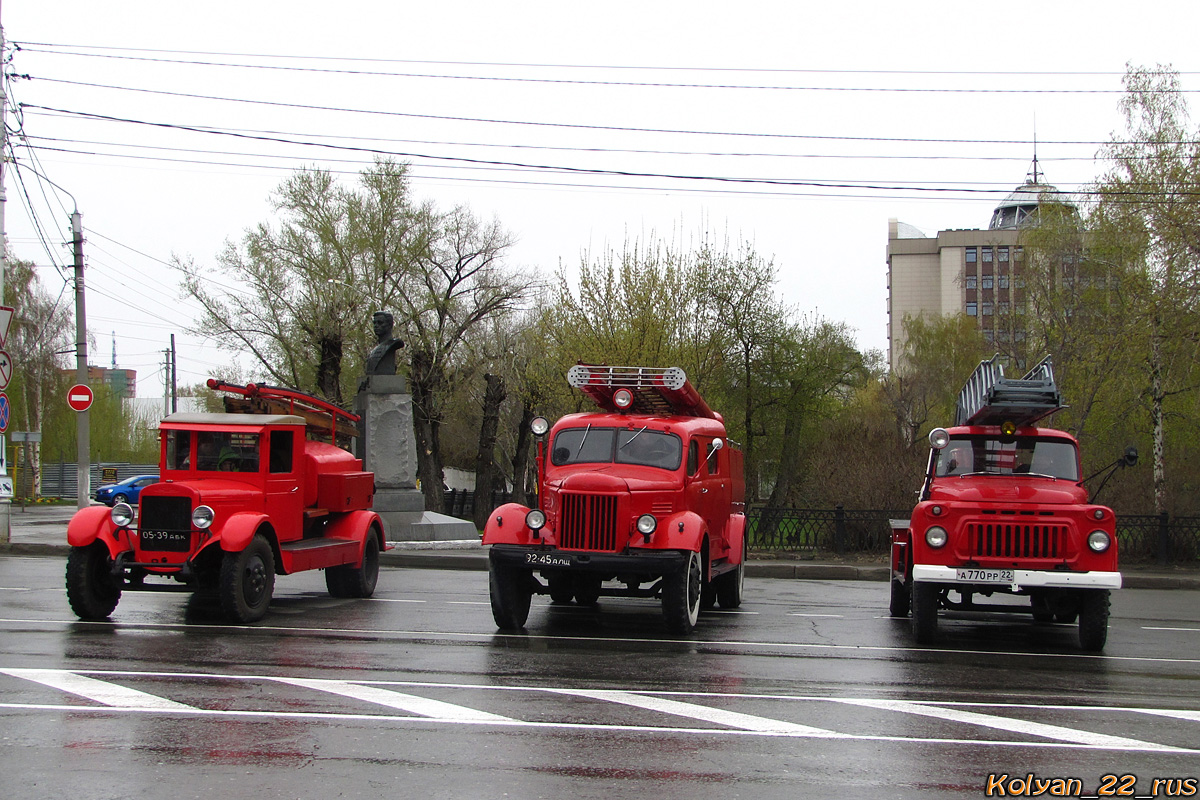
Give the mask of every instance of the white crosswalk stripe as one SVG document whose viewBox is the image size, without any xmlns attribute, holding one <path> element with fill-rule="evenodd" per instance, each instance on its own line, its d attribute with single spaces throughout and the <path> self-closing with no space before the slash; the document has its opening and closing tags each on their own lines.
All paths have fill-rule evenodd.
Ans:
<svg viewBox="0 0 1200 800">
<path fill-rule="evenodd" d="M 42 669 L 0 669 L 3 673 L 67 692 L 89 699 L 107 706 L 119 708 L 194 711 L 194 707 L 154 695 L 67 671 Z"/>
<path fill-rule="evenodd" d="M 513 722 L 510 718 L 466 707 L 372 686 L 343 681 L 296 678 L 273 678 L 272 680 L 291 685 L 313 689 L 392 708 L 431 718 L 453 720 L 463 722 Z"/>
</svg>

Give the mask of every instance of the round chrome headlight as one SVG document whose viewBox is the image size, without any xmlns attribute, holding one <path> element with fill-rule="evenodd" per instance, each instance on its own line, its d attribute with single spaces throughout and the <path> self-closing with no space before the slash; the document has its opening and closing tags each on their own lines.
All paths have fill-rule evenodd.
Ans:
<svg viewBox="0 0 1200 800">
<path fill-rule="evenodd" d="M 925 535 L 926 543 L 931 547 L 936 549 L 945 546 L 948 540 L 948 534 L 946 530 L 939 526 L 932 526 L 926 530 Z"/>
<path fill-rule="evenodd" d="M 638 532 L 646 536 L 650 535 L 656 530 L 657 524 L 656 518 L 650 514 L 644 514 L 639 516 L 636 522 L 636 527 Z"/>
<path fill-rule="evenodd" d="M 934 428 L 929 435 L 929 441 L 934 450 L 940 450 L 947 446 L 949 442 L 949 433 L 943 428 Z"/>
<path fill-rule="evenodd" d="M 110 517 L 113 523 L 119 527 L 126 527 L 133 523 L 134 517 L 134 512 L 131 506 L 126 503 L 122 502 L 114 505 L 111 510 Z"/>
<path fill-rule="evenodd" d="M 535 436 L 542 436 L 546 434 L 549 429 L 550 425 L 546 418 L 538 416 L 532 419 L 530 423 L 530 429 Z"/>
<path fill-rule="evenodd" d="M 528 528 L 532 530 L 539 530 L 545 526 L 546 522 L 545 513 L 538 509 L 532 509 L 527 514 L 525 518 L 525 523 Z"/>
<path fill-rule="evenodd" d="M 191 515 L 192 524 L 197 528 L 203 530 L 208 528 L 213 524 L 215 516 L 213 509 L 205 505 L 201 505 L 194 509 Z"/>
<path fill-rule="evenodd" d="M 622 388 L 617 390 L 613 396 L 613 401 L 617 408 L 624 410 L 630 408 L 633 403 L 633 394 L 627 389 Z"/>
<path fill-rule="evenodd" d="M 1111 541 L 1109 536 L 1105 531 L 1099 530 L 1095 530 L 1090 533 L 1087 538 L 1088 547 L 1093 551 L 1097 553 L 1105 552 L 1110 547 Z"/>
</svg>

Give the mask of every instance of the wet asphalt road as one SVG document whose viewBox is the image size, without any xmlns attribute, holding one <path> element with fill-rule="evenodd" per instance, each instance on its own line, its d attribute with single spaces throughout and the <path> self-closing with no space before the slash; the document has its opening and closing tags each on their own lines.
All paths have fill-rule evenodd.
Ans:
<svg viewBox="0 0 1200 800">
<path fill-rule="evenodd" d="M 749 579 L 741 611 L 705 614 L 695 635 L 684 640 L 666 635 L 654 600 L 603 600 L 598 608 L 556 607 L 536 597 L 526 634 L 499 635 L 491 621 L 485 573 L 385 568 L 373 600 L 331 600 L 319 573 L 280 577 L 269 617 L 255 626 L 227 627 L 212 608 L 181 594 L 126 594 L 109 623 L 79 623 L 65 604 L 62 558 L 0 557 L 0 765 L 5 797 L 17 798 L 271 797 L 292 798 L 619 798 L 984 797 L 989 781 L 1011 795 L 1031 771 L 1040 779 L 1078 778 L 1084 795 L 1128 789 L 1141 796 L 1185 792 L 1200 775 L 1200 591 L 1126 590 L 1115 594 L 1108 647 L 1101 656 L 1080 653 L 1073 626 L 1034 626 L 1026 615 L 943 620 L 938 648 L 914 647 L 905 622 L 886 618 L 886 583 Z"/>
</svg>

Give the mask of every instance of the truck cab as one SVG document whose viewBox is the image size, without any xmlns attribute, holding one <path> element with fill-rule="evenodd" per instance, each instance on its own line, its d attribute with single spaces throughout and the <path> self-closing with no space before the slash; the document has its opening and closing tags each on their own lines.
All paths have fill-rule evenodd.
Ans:
<svg viewBox="0 0 1200 800">
<path fill-rule="evenodd" d="M 1013 613 L 1019 606 L 980 603 L 978 599 L 1008 594 L 1029 598 L 1026 609 L 1038 621 L 1078 622 L 1081 648 L 1100 651 L 1106 642 L 1111 590 L 1122 587 L 1113 509 L 1092 503 L 1081 477 L 1078 442 L 1065 432 L 1033 424 L 1063 407 L 1048 357 L 1020 380 L 1005 379 L 997 358 L 982 363 L 960 394 L 954 427 L 934 429 L 930 434 L 931 452 L 919 499 L 906 526 L 893 529 L 890 614 L 901 618 L 911 612 L 914 637 L 922 644 L 934 642 L 939 610 L 998 611 Z"/>
<path fill-rule="evenodd" d="M 678 368 L 598 367 L 579 364 L 568 373 L 568 382 L 596 402 L 600 410 L 564 416 L 552 426 L 542 417 L 532 421 L 538 449 L 538 503 L 532 507 L 509 503 L 492 512 L 482 538 L 488 547 L 492 613 L 498 628 L 513 629 L 525 625 L 533 594 L 549 595 L 553 602 L 591 605 L 604 596 L 660 597 L 666 626 L 673 632 L 688 633 L 695 627 L 701 607 L 737 607 L 742 601 L 746 544 L 741 452 L 729 442 L 721 416 L 711 411 Z"/>
<path fill-rule="evenodd" d="M 286 389 L 250 384 L 246 387 L 210 381 L 212 388 L 240 394 L 254 402 L 240 406 L 240 413 L 176 413 L 160 424 L 160 480 L 142 490 L 136 510 L 126 503 L 81 509 L 68 525 L 67 590 L 72 609 L 83 619 L 105 618 L 113 612 L 123 591 L 215 590 L 229 619 L 252 623 L 267 614 L 276 576 L 311 569 L 325 569 L 328 592 L 337 597 L 364 597 L 372 595 L 378 575 L 378 553 L 386 548 L 381 520 L 371 509 L 375 479 L 352 454 L 334 445 L 337 416 L 344 417 L 343 432 L 358 419 L 314 397 Z M 308 438 L 310 429 L 327 417 L 330 443 Z"/>
</svg>

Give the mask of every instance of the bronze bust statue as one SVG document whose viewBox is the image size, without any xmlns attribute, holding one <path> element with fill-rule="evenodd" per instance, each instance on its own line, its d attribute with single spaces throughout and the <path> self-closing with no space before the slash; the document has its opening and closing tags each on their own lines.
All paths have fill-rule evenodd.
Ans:
<svg viewBox="0 0 1200 800">
<path fill-rule="evenodd" d="M 404 346 L 403 341 L 393 337 L 394 317 L 390 312 L 378 311 L 373 314 L 372 323 L 377 340 L 377 344 L 368 354 L 366 360 L 366 375 L 395 375 L 396 369 L 395 352 Z"/>
</svg>

